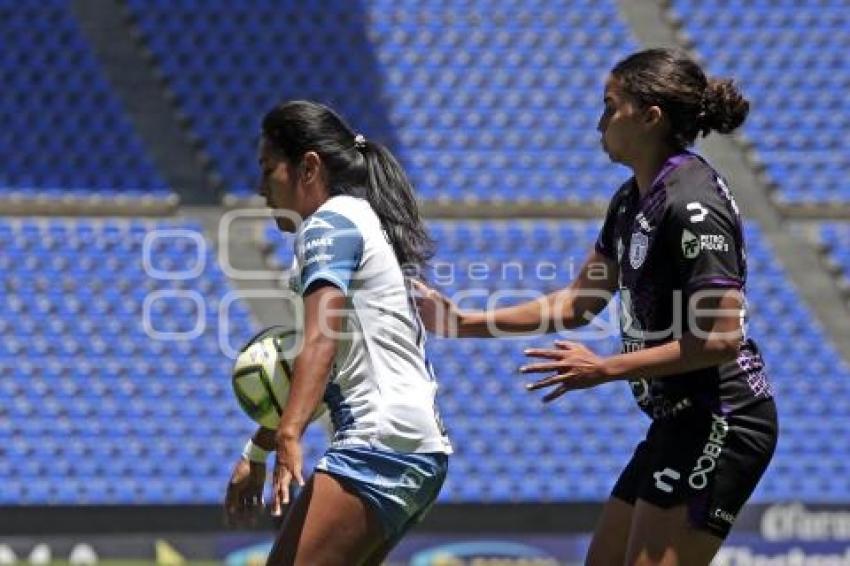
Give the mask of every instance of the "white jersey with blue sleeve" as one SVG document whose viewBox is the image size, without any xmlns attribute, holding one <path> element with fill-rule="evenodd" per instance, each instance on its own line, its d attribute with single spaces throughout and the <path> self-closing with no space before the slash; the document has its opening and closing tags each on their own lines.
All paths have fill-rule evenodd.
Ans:
<svg viewBox="0 0 850 566">
<path fill-rule="evenodd" d="M 331 447 L 360 446 L 406 453 L 425 452 L 451 453 L 451 446 L 443 428 L 436 405 L 437 384 L 425 353 L 425 332 L 398 261 L 378 218 L 366 200 L 349 196 L 335 196 L 328 200 L 304 222 L 296 235 L 292 287 L 301 296 L 316 282 L 326 282 L 338 287 L 346 296 L 346 314 L 340 334 L 333 369 L 323 400 L 328 405 L 334 430 Z"/>
</svg>

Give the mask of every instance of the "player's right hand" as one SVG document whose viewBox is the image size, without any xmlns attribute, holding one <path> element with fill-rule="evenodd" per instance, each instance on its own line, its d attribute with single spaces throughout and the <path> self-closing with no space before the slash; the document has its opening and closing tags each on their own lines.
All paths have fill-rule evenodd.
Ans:
<svg viewBox="0 0 850 566">
<path fill-rule="evenodd" d="M 459 308 L 446 296 L 415 279 L 410 279 L 414 298 L 423 324 L 428 331 L 440 336 L 447 337 L 457 336 L 462 319 L 462 314 Z"/>
<path fill-rule="evenodd" d="M 228 526 L 252 526 L 257 523 L 257 519 L 262 513 L 264 508 L 263 497 L 263 492 L 266 476 L 266 464 L 248 461 L 245 457 L 240 457 L 233 471 L 228 483 L 224 505 L 225 511 L 225 521 Z"/>
</svg>

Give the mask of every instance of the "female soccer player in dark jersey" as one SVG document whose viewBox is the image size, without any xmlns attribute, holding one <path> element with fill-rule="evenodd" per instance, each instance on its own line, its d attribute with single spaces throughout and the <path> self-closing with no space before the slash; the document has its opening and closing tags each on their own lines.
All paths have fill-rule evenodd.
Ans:
<svg viewBox="0 0 850 566">
<path fill-rule="evenodd" d="M 770 461 L 777 441 L 776 410 L 758 347 L 744 332 L 746 261 L 742 228 L 736 203 L 724 180 L 703 158 L 687 149 L 699 134 L 731 132 L 744 122 L 749 106 L 731 80 L 708 79 L 697 64 L 682 54 L 655 48 L 633 54 L 616 65 L 605 83 L 604 111 L 598 123 L 602 146 L 611 159 L 627 166 L 635 173 L 613 196 L 597 242 L 579 275 L 568 288 L 517 306 L 489 311 L 462 311 L 437 292 L 421 286 L 420 310 L 428 328 L 438 333 L 462 336 L 496 336 L 505 333 L 565 330 L 587 324 L 619 292 L 622 353 L 602 359 L 581 344 L 560 341 L 551 349 L 532 349 L 525 353 L 539 359 L 522 368 L 522 372 L 551 374 L 528 386 L 529 390 L 549 389 L 544 401 L 552 401 L 570 390 L 587 388 L 615 380 L 627 380 L 639 405 L 653 420 L 645 439 L 639 444 L 612 491 L 589 547 L 587 565 L 639 564 L 690 565 L 709 564 Z"/>
</svg>

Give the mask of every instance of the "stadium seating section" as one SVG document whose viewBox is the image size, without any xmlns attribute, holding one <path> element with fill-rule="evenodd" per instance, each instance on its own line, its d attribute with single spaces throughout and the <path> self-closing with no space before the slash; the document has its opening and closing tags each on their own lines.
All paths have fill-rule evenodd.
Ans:
<svg viewBox="0 0 850 566">
<path fill-rule="evenodd" d="M 850 46 L 850 13 L 846 0 L 804 1 L 770 1 L 705 3 L 698 0 L 673 0 L 671 4 L 676 15 L 712 72 L 737 78 L 752 101 L 751 116 L 744 130 L 767 169 L 768 175 L 779 188 L 779 200 L 794 204 L 850 202 L 850 186 L 847 181 L 850 170 L 850 141 L 846 133 L 850 125 L 850 102 L 843 93 L 850 78 L 850 61 L 844 54 Z"/>
<path fill-rule="evenodd" d="M 252 427 L 234 404 L 229 382 L 229 362 L 219 349 L 219 331 L 238 343 L 254 331 L 249 312 L 239 301 L 232 305 L 229 327 L 219 325 L 218 308 L 229 289 L 212 249 L 206 246 L 196 223 L 184 221 L 64 220 L 0 219 L 0 298 L 0 497 L 0 504 L 69 503 L 150 503 L 213 501 L 218 498 L 228 463 Z M 186 340 L 155 339 L 165 333 L 176 333 Z"/>
<path fill-rule="evenodd" d="M 60 192 L 62 196 L 95 194 L 99 192 L 154 195 L 167 192 L 166 182 L 154 168 L 118 99 L 109 86 L 90 48 L 85 42 L 65 0 L 48 0 L 36 2 L 19 2 L 15 0 L 0 0 L 0 34 L 4 38 L 0 62 L 2 77 L 3 102 L 0 111 L 3 133 L 0 137 L 0 152 L 3 156 L 3 165 L 0 169 L 0 196 L 16 191 L 28 196 L 43 192 Z"/>
<path fill-rule="evenodd" d="M 197 9 L 198 0 L 129 0 L 133 14 L 185 112 L 213 158 L 229 191 L 246 194 L 256 184 L 256 144 L 261 114 L 282 99 L 309 98 L 331 103 L 369 138 L 384 141 L 398 152 L 423 198 L 478 199 L 504 201 L 603 200 L 623 178 L 600 149 L 596 125 L 601 109 L 601 90 L 605 72 L 617 58 L 636 47 L 610 1 L 473 1 L 454 5 L 434 0 L 411 3 L 382 0 L 363 2 L 282 3 L 266 0 L 245 4 L 214 0 Z"/>
<path fill-rule="evenodd" d="M 264 1 L 236 3 L 225 0 L 128 0 L 130 12 L 163 71 L 182 111 L 212 157 L 228 191 L 249 195 L 254 189 L 258 175 L 256 150 L 262 115 L 282 100 L 301 98 L 319 100 L 334 107 L 370 137 L 396 143 L 384 109 L 389 103 L 383 98 L 380 73 L 366 31 L 366 15 L 359 3 L 340 0 L 312 3 Z"/>
</svg>

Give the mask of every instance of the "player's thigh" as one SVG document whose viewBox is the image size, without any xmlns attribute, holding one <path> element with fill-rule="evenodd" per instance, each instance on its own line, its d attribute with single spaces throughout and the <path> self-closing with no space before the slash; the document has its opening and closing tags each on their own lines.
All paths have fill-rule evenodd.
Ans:
<svg viewBox="0 0 850 566">
<path fill-rule="evenodd" d="M 406 534 L 420 523 L 428 513 L 433 505 L 439 492 L 439 488 L 442 484 L 441 478 L 438 485 L 430 498 L 423 501 L 424 505 L 419 511 L 413 514 L 394 534 L 391 538 L 387 538 L 377 547 L 372 552 L 362 566 L 381 566 L 391 551 Z"/>
<path fill-rule="evenodd" d="M 610 497 L 604 505 L 603 510 L 592 537 L 585 562 L 585 566 L 601 566 L 622 565 L 625 558 L 631 526 L 633 511 L 633 505 L 616 497 Z"/>
<path fill-rule="evenodd" d="M 635 504 L 627 547 L 625 565 L 633 566 L 708 566 L 722 544 L 723 539 L 703 529 L 694 527 L 689 520 L 687 506 L 683 504 L 668 508 L 662 508 L 640 499 Z"/>
<path fill-rule="evenodd" d="M 356 566 L 364 563 L 381 544 L 384 537 L 382 527 L 373 510 L 354 493 L 328 474 L 319 472 L 314 474 L 297 500 L 282 526 L 268 560 L 268 566 Z"/>
</svg>

